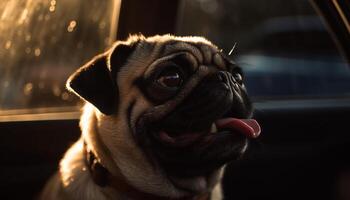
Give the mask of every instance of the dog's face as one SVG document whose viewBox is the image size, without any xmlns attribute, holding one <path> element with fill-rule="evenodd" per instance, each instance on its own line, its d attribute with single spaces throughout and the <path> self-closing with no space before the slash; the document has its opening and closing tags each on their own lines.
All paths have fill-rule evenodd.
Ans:
<svg viewBox="0 0 350 200">
<path fill-rule="evenodd" d="M 68 82 L 68 87 L 81 97 L 95 106 L 101 112 L 96 112 L 98 121 L 97 125 L 101 139 L 111 153 L 116 164 L 130 182 L 149 191 L 158 186 L 143 186 L 151 183 L 156 185 L 168 181 L 180 190 L 199 191 L 210 189 L 217 181 L 218 172 L 225 163 L 239 158 L 246 148 L 247 144 L 247 139 L 257 137 L 260 131 L 257 122 L 248 119 L 252 113 L 252 107 L 244 86 L 241 69 L 231 61 L 214 45 L 202 38 L 196 37 L 177 37 L 165 35 L 148 38 L 136 36 L 132 37 L 126 42 L 117 42 L 112 49 L 101 55 L 96 57 L 71 76 Z M 201 179 L 198 184 L 198 177 L 205 177 L 206 183 Z"/>
</svg>

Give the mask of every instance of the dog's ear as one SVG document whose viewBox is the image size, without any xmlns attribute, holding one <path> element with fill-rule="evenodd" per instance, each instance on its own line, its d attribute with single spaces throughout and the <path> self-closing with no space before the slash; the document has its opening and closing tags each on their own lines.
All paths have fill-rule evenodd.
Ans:
<svg viewBox="0 0 350 200">
<path fill-rule="evenodd" d="M 118 88 L 116 80 L 116 77 L 119 70 L 126 62 L 128 58 L 133 51 L 135 45 L 128 44 L 122 43 L 117 43 L 112 49 L 103 54 L 101 54 L 95 57 L 90 61 L 81 67 L 74 73 L 70 76 L 68 80 L 66 85 L 69 90 L 73 92 L 80 97 L 85 100 L 92 104 L 103 113 L 107 115 L 111 115 L 117 111 L 118 103 Z"/>
</svg>

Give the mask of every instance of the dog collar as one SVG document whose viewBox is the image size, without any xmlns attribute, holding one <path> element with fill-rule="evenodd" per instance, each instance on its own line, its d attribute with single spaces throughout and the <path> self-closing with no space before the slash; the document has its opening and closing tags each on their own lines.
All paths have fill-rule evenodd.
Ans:
<svg viewBox="0 0 350 200">
<path fill-rule="evenodd" d="M 99 162 L 95 154 L 91 150 L 87 148 L 85 140 L 84 142 L 85 161 L 91 175 L 92 179 L 97 186 L 101 187 L 105 187 L 109 186 L 114 188 L 118 191 L 129 196 L 133 199 L 148 200 L 210 200 L 210 193 L 201 194 L 201 195 L 183 197 L 181 198 L 175 198 L 163 197 L 144 192 L 137 189 L 129 184 L 121 174 L 118 175 L 118 177 L 112 176 L 108 170 Z"/>
</svg>

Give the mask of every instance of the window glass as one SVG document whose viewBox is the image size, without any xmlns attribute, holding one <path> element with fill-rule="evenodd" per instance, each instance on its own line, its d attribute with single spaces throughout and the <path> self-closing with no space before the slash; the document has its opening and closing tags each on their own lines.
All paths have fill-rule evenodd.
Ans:
<svg viewBox="0 0 350 200">
<path fill-rule="evenodd" d="M 97 0 L 53 0 L 49 1 L 37 0 L 20 1 L 16 0 L 0 1 L 0 100 L 0 114 L 5 114 L 23 112 L 40 112 L 61 110 L 65 107 L 76 107 L 79 101 L 65 90 L 65 82 L 70 74 L 96 54 L 102 52 L 115 38 L 120 1 L 116 0 L 107 0 L 103 1 Z"/>
<path fill-rule="evenodd" d="M 350 96 L 350 72 L 348 64 L 340 55 L 331 36 L 328 32 L 324 23 L 314 10 L 309 1 L 305 0 L 218 0 L 183 0 L 177 26 L 177 33 L 181 35 L 202 35 L 207 37 L 228 53 L 235 44 L 237 44 L 231 56 L 243 69 L 245 73 L 246 84 L 248 91 L 255 99 L 262 98 L 304 98 Z"/>
</svg>

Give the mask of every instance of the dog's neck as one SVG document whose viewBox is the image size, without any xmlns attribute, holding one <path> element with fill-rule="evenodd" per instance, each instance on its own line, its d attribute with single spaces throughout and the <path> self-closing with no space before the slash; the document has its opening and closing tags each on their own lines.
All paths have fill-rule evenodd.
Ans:
<svg viewBox="0 0 350 200">
<path fill-rule="evenodd" d="M 94 183 L 100 187 L 106 187 L 108 186 L 113 188 L 119 192 L 131 198 L 136 200 L 140 199 L 145 200 L 210 200 L 210 193 L 206 193 L 197 195 L 194 195 L 177 198 L 163 197 L 141 191 L 131 185 L 125 180 L 121 174 L 117 177 L 111 175 L 107 169 L 99 162 L 94 153 L 87 148 L 84 141 L 84 150 L 86 165 L 87 165 Z"/>
</svg>

